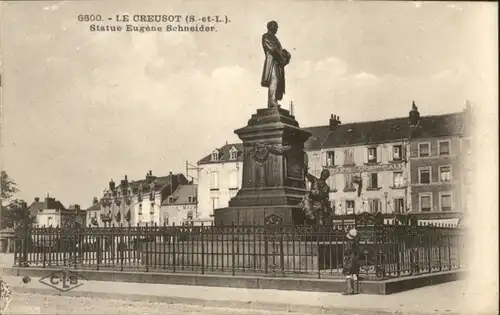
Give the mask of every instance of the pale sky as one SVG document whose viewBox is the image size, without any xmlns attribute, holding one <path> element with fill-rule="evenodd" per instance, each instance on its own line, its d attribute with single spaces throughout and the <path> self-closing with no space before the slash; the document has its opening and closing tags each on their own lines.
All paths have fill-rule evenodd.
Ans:
<svg viewBox="0 0 500 315">
<path fill-rule="evenodd" d="M 59 199 L 67 206 L 74 203 L 89 206 L 93 196 L 99 196 L 111 178 L 118 182 L 127 173 L 129 180 L 142 179 L 148 170 L 158 175 L 185 171 L 184 161 L 196 162 L 216 147 L 238 140 L 233 131 L 245 125 L 251 115 L 266 105 L 266 90 L 259 86 L 264 57 L 260 41 L 269 20 L 277 20 L 280 27 L 277 35 L 284 47 L 292 53 L 292 59 L 286 70 L 287 91 L 282 104 L 286 108 L 293 99 L 296 117 L 302 127 L 327 124 L 330 113 L 340 115 L 342 122 L 382 119 L 407 115 L 413 99 L 423 115 L 438 114 L 463 110 L 465 100 L 470 100 L 482 108 L 495 107 L 496 75 L 496 43 L 491 41 L 497 31 L 495 3 L 289 1 L 285 2 L 227 1 L 134 1 L 2 2 L 1 24 L 2 80 L 2 164 L 21 189 L 19 196 L 31 202 L 35 196 L 44 197 L 47 193 Z M 91 33 L 87 23 L 77 22 L 80 13 L 95 13 L 107 17 L 122 13 L 135 14 L 227 15 L 232 23 L 219 26 L 217 33 Z"/>
</svg>

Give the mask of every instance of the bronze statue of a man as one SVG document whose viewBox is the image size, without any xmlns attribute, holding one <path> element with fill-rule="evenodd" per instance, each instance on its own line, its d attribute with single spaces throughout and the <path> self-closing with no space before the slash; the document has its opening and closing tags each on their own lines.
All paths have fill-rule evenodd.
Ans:
<svg viewBox="0 0 500 315">
<path fill-rule="evenodd" d="M 265 55 L 263 70 L 261 81 L 261 87 L 268 87 L 268 108 L 277 107 L 281 107 L 278 103 L 282 98 L 285 93 L 285 74 L 284 67 L 290 62 L 291 56 L 287 50 L 283 49 L 276 35 L 278 29 L 278 25 L 276 21 L 270 21 L 267 25 L 268 32 L 262 36 L 262 44 Z"/>
</svg>

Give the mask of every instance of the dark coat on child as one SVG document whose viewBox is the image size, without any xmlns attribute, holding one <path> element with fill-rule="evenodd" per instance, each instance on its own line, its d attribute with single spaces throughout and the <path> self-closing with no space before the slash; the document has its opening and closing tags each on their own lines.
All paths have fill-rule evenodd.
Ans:
<svg viewBox="0 0 500 315">
<path fill-rule="evenodd" d="M 345 245 L 343 260 L 343 269 L 342 273 L 345 275 L 358 275 L 359 271 L 359 263 L 358 244 L 356 240 L 351 240 L 347 239 Z"/>
</svg>

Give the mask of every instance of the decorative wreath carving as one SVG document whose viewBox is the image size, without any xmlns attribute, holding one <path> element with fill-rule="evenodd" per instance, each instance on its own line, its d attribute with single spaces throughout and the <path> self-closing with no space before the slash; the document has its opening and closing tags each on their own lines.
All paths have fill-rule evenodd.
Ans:
<svg viewBox="0 0 500 315">
<path fill-rule="evenodd" d="M 252 150 L 252 159 L 257 162 L 262 164 L 266 162 L 268 158 L 270 153 L 277 155 L 283 155 L 290 151 L 292 147 L 289 145 L 283 145 L 279 144 L 275 145 L 258 143 L 256 144 L 255 144 Z"/>
<path fill-rule="evenodd" d="M 267 225 L 282 224 L 283 220 L 281 217 L 275 214 L 271 214 L 265 218 L 265 224 Z"/>
</svg>

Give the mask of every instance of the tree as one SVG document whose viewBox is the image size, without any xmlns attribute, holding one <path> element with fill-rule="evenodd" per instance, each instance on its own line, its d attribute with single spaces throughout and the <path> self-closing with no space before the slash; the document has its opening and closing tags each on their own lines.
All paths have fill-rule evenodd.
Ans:
<svg viewBox="0 0 500 315">
<path fill-rule="evenodd" d="M 10 178 L 5 170 L 2 170 L 0 175 L 1 187 L 1 195 L 2 201 L 0 215 L 0 228 L 12 227 L 30 225 L 34 223 L 35 219 L 31 215 L 26 202 L 20 199 L 13 199 L 14 196 L 19 190 L 15 181 Z M 4 207 L 4 200 L 6 204 Z"/>
<path fill-rule="evenodd" d="M 8 200 L 14 196 L 19 190 L 16 183 L 10 178 L 5 170 L 2 170 L 1 173 L 0 177 L 1 187 L 1 195 L 2 201 L 4 200 Z"/>
</svg>

